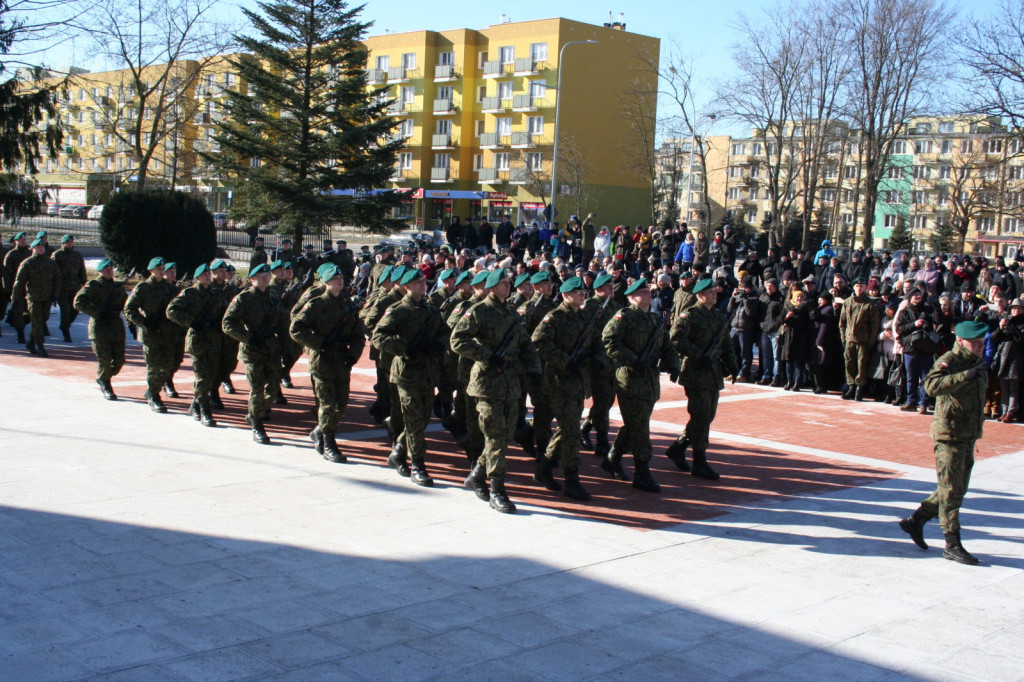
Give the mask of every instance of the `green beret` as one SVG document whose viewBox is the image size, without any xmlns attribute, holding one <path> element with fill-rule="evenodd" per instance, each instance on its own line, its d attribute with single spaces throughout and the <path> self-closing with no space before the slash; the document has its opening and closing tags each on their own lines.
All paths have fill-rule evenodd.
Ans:
<svg viewBox="0 0 1024 682">
<path fill-rule="evenodd" d="M 460 274 L 456 280 L 456 286 L 460 285 L 467 280 L 471 278 L 472 274 L 470 271 L 465 271 Z"/>
<path fill-rule="evenodd" d="M 602 273 L 598 275 L 594 281 L 593 286 L 595 289 L 600 287 L 612 281 L 612 276 L 606 273 Z"/>
<path fill-rule="evenodd" d="M 693 288 L 692 293 L 696 294 L 701 292 L 713 286 L 714 282 L 713 278 L 708 277 L 698 281 Z"/>
<path fill-rule="evenodd" d="M 210 266 L 211 271 L 222 268 L 226 268 L 227 264 L 223 259 L 218 259 L 211 263 Z"/>
<path fill-rule="evenodd" d="M 399 284 L 406 271 L 406 267 L 398 265 L 394 267 L 391 273 L 390 278 L 392 282 Z"/>
<path fill-rule="evenodd" d="M 492 288 L 497 285 L 503 280 L 507 278 L 507 274 L 504 268 L 497 268 L 490 273 L 486 279 L 486 288 Z"/>
<path fill-rule="evenodd" d="M 69 242 L 74 241 L 74 236 L 70 234 L 66 234 L 64 235 L 63 235 L 60 241 L 62 244 L 65 243 Z"/>
<path fill-rule="evenodd" d="M 46 237 L 48 233 L 47 232 L 46 230 L 41 230 L 37 232 L 36 237 L 39 238 Z"/>
<path fill-rule="evenodd" d="M 342 275 L 340 268 L 336 265 L 332 263 L 327 263 L 319 268 L 318 271 L 321 281 L 326 283 Z"/>
<path fill-rule="evenodd" d="M 97 272 L 102 270 L 113 265 L 113 261 L 108 258 L 103 258 L 97 263 L 95 268 Z"/>
<path fill-rule="evenodd" d="M 165 266 L 165 261 L 161 256 L 152 258 L 147 267 L 147 271 L 153 271 L 156 267 Z"/>
<path fill-rule="evenodd" d="M 201 275 L 210 271 L 211 270 L 209 265 L 204 263 L 198 266 L 194 272 L 193 278 L 197 278 Z"/>
<path fill-rule="evenodd" d="M 12 239 L 17 240 L 27 237 L 26 232 L 22 231 L 16 234 Z"/>
<path fill-rule="evenodd" d="M 378 278 L 378 284 L 382 284 L 386 282 L 390 279 L 391 274 L 394 269 L 394 266 L 389 265 L 382 271 Z"/>
<path fill-rule="evenodd" d="M 322 281 L 324 281 L 324 275 L 328 267 L 329 267 L 335 264 L 327 262 L 321 264 L 317 269 L 315 275 Z"/>
<path fill-rule="evenodd" d="M 42 246 L 44 244 L 41 238 L 37 238 L 31 242 L 30 247 Z"/>
<path fill-rule="evenodd" d="M 641 278 L 628 287 L 625 292 L 626 295 L 630 295 L 634 293 L 643 288 L 647 288 L 648 283 L 646 278 Z"/>
<path fill-rule="evenodd" d="M 535 285 L 544 282 L 548 282 L 552 280 L 552 276 L 549 270 L 543 270 L 531 276 L 530 282 Z"/>
<path fill-rule="evenodd" d="M 979 321 L 965 321 L 956 325 L 954 332 L 956 336 L 967 340 L 971 340 L 981 338 L 990 330 L 986 323 Z"/>
<path fill-rule="evenodd" d="M 517 288 L 530 280 L 530 273 L 525 273 L 518 276 L 514 281 L 514 287 Z"/>
<path fill-rule="evenodd" d="M 272 262 L 269 269 L 272 271 L 285 268 L 284 262 L 279 259 Z"/>
<path fill-rule="evenodd" d="M 582 277 L 574 276 L 564 281 L 558 290 L 562 293 L 567 293 L 578 290 L 584 289 L 585 287 Z"/>
<path fill-rule="evenodd" d="M 484 270 L 475 275 L 472 280 L 471 283 L 472 286 L 485 285 L 490 273 Z"/>
<path fill-rule="evenodd" d="M 442 282 L 455 276 L 456 274 L 456 269 L 452 268 L 443 270 L 438 277 L 438 281 Z"/>
<path fill-rule="evenodd" d="M 280 243 L 283 245 L 284 244 L 292 244 L 292 240 L 289 238 L 283 238 Z"/>
<path fill-rule="evenodd" d="M 401 279 L 401 285 L 408 285 L 414 281 L 422 279 L 423 275 L 422 271 L 417 268 L 409 268 L 403 275 Z"/>
<path fill-rule="evenodd" d="M 249 277 L 252 278 L 259 274 L 268 272 L 267 264 L 263 263 L 265 264 L 260 264 L 253 268 L 249 273 Z"/>
<path fill-rule="evenodd" d="M 164 266 L 165 267 L 165 271 L 174 269 L 175 271 L 177 266 L 176 262 L 166 262 Z"/>
<path fill-rule="evenodd" d="M 866 278 L 862 277 L 863 276 L 858 276 L 852 280 L 851 284 L 866 284 L 867 282 Z"/>
</svg>

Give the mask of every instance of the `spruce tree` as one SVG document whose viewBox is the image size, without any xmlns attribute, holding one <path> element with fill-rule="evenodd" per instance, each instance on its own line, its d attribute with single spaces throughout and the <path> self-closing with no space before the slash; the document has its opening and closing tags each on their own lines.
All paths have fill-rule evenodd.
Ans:
<svg viewBox="0 0 1024 682">
<path fill-rule="evenodd" d="M 910 249 L 913 244 L 912 234 L 908 228 L 905 216 L 899 216 L 895 226 L 892 230 L 887 243 L 887 249 L 891 251 Z"/>
<path fill-rule="evenodd" d="M 391 192 L 367 194 L 363 191 L 383 188 L 391 176 L 402 141 L 388 141 L 395 124 L 386 114 L 387 100 L 367 88 L 365 72 L 366 51 L 360 41 L 370 24 L 357 21 L 361 7 L 350 10 L 342 0 L 282 0 L 258 3 L 260 13 L 243 9 L 256 35 L 236 37 L 246 54 L 230 59 L 246 88 L 243 92 L 228 91 L 228 119 L 219 125 L 220 154 L 207 156 L 208 160 L 239 183 L 238 200 L 232 210 L 234 217 L 252 225 L 275 221 L 300 245 L 305 234 L 321 236 L 334 224 L 357 225 L 388 233 L 399 225 L 385 216 L 400 199 Z M 355 190 L 356 196 L 332 196 L 332 190 Z"/>
</svg>

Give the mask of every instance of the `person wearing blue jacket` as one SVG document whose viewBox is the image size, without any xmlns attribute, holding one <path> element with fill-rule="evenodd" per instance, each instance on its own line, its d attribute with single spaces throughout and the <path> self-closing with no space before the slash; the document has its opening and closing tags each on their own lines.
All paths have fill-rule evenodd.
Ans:
<svg viewBox="0 0 1024 682">
<path fill-rule="evenodd" d="M 818 263 L 820 258 L 825 257 L 829 260 L 825 262 L 831 262 L 831 259 L 837 255 L 832 248 L 830 240 L 826 239 L 821 242 L 821 247 L 817 252 L 814 259 L 814 263 Z"/>
</svg>

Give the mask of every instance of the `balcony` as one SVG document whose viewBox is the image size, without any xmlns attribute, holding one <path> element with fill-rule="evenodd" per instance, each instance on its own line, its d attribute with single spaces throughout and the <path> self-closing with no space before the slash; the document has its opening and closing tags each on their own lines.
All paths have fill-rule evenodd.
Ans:
<svg viewBox="0 0 1024 682">
<path fill-rule="evenodd" d="M 399 65 L 398 67 L 390 67 L 387 74 L 389 83 L 401 83 L 410 81 L 413 75 L 414 69 L 408 69 Z"/>
<path fill-rule="evenodd" d="M 417 179 L 413 175 L 411 169 L 407 169 L 395 168 L 389 180 L 392 182 L 405 182 Z"/>
<path fill-rule="evenodd" d="M 366 69 L 366 76 L 368 84 L 384 84 L 387 80 L 387 73 L 382 69 Z"/>
<path fill-rule="evenodd" d="M 512 168 L 509 172 L 509 184 L 524 185 L 529 181 L 533 171 L 524 167 L 519 168 Z"/>
<path fill-rule="evenodd" d="M 451 169 L 447 167 L 435 167 L 431 169 L 431 182 L 438 183 L 448 183 L 453 181 Z"/>
<path fill-rule="evenodd" d="M 512 107 L 513 111 L 522 112 L 536 111 L 538 107 L 537 104 L 537 98 L 528 94 L 519 94 L 513 96 L 513 103 Z"/>
<path fill-rule="evenodd" d="M 480 137 L 480 147 L 483 149 L 494 149 L 508 146 L 509 142 L 507 136 L 503 136 L 495 132 L 493 133 L 483 133 Z"/>
<path fill-rule="evenodd" d="M 483 78 L 498 78 L 507 76 L 505 66 L 499 61 L 495 60 L 485 62 L 483 66 Z"/>
<path fill-rule="evenodd" d="M 511 147 L 520 149 L 531 148 L 537 146 L 537 140 L 538 136 L 528 132 L 513 132 L 511 136 Z"/>
<path fill-rule="evenodd" d="M 433 113 L 436 115 L 448 115 L 458 113 L 452 99 L 435 99 L 433 102 Z"/>
<path fill-rule="evenodd" d="M 487 168 L 485 167 L 478 169 L 479 177 L 479 182 L 482 184 L 494 184 L 506 181 L 509 177 L 509 169 Z"/>
<path fill-rule="evenodd" d="M 431 147 L 436 150 L 441 149 L 449 149 L 455 147 L 451 134 L 433 134 L 431 140 Z"/>
<path fill-rule="evenodd" d="M 514 65 L 514 75 L 518 76 L 533 75 L 539 74 L 542 68 L 543 62 L 539 61 L 535 61 L 532 57 L 527 57 L 525 58 L 520 58 L 515 60 Z"/>
<path fill-rule="evenodd" d="M 455 69 L 454 65 L 436 65 L 434 72 L 434 82 L 441 82 L 456 80 L 459 76 Z"/>
<path fill-rule="evenodd" d="M 406 115 L 412 112 L 413 108 L 413 102 L 398 102 L 395 102 L 388 106 L 387 114 L 397 116 Z"/>
<path fill-rule="evenodd" d="M 484 113 L 504 113 L 508 107 L 508 101 L 495 96 L 493 97 L 484 97 L 481 106 L 481 111 Z"/>
</svg>

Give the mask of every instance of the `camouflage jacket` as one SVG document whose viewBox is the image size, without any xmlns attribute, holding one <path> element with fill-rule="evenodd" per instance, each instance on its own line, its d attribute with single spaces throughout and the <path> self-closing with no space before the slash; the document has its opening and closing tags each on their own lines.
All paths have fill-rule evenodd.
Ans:
<svg viewBox="0 0 1024 682">
<path fill-rule="evenodd" d="M 674 319 L 670 334 L 671 343 L 682 359 L 679 383 L 686 387 L 721 390 L 724 386 L 723 377 L 735 374 L 739 370 L 729 334 L 729 318 L 716 308 L 709 309 L 702 305 L 695 305 L 679 313 Z M 703 356 L 711 349 L 710 357 Z M 717 347 L 712 350 L 711 346 L 717 342 Z"/>
<path fill-rule="evenodd" d="M 90 339 L 101 337 L 111 332 L 123 334 L 124 324 L 121 318 L 121 313 L 128 296 L 122 283 L 114 279 L 99 277 L 87 283 L 75 296 L 73 305 L 75 309 L 91 318 L 88 327 L 88 335 Z"/>
<path fill-rule="evenodd" d="M 603 349 L 603 344 L 600 340 L 604 330 L 617 313 L 622 310 L 622 306 L 611 296 L 597 320 L 593 333 L 602 348 L 601 354 L 595 358 L 599 361 L 591 364 L 592 375 L 608 376 L 614 374 L 615 368 Z M 587 300 L 583 308 L 584 320 L 588 320 L 600 310 L 605 303 L 605 299 L 595 295 Z"/>
<path fill-rule="evenodd" d="M 6 253 L 3 262 L 3 277 L 4 289 L 9 291 L 13 289 L 15 278 L 18 270 L 22 262 L 32 255 L 32 250 L 27 246 L 22 247 L 16 247 Z"/>
<path fill-rule="evenodd" d="M 543 368 L 542 390 L 551 396 L 565 395 L 584 396 L 590 393 L 589 370 L 591 359 L 597 358 L 598 363 L 603 353 L 599 336 L 592 334 L 585 346 L 582 360 L 570 362 L 570 353 L 583 334 L 586 322 L 581 310 L 575 312 L 566 301 L 546 314 L 537 326 L 532 336 L 532 341 Z"/>
<path fill-rule="evenodd" d="M 87 282 L 87 277 L 84 259 L 81 253 L 73 248 L 69 249 L 61 248 L 53 253 L 52 259 L 57 265 L 61 275 L 61 293 L 69 294 L 77 292 Z"/>
<path fill-rule="evenodd" d="M 855 343 L 869 345 L 874 345 L 877 341 L 881 325 L 881 312 L 873 300 L 864 293 L 861 297 L 851 296 L 842 303 L 839 323 L 842 341 L 846 343 Z"/>
<path fill-rule="evenodd" d="M 220 349 L 222 335 L 222 320 L 226 307 L 219 293 L 212 285 L 205 287 L 198 283 L 181 291 L 167 306 L 166 315 L 171 321 L 188 330 L 186 338 L 186 348 L 190 353 Z"/>
<path fill-rule="evenodd" d="M 417 302 L 409 294 L 387 309 L 373 332 L 372 342 L 381 352 L 394 356 L 391 366 L 390 382 L 415 386 L 436 386 L 439 380 L 442 353 L 447 347 L 447 329 L 437 309 L 424 298 Z"/>
<path fill-rule="evenodd" d="M 524 327 L 529 335 L 532 335 L 537 326 L 546 314 L 557 307 L 552 298 L 544 296 L 538 291 L 530 300 L 520 305 L 516 311 L 522 318 Z M 526 314 L 531 304 L 535 305 L 528 315 Z"/>
<path fill-rule="evenodd" d="M 455 352 L 473 362 L 466 394 L 473 397 L 517 401 L 521 394 L 519 373 L 520 367 L 531 373 L 540 372 L 540 364 L 535 350 L 517 315 L 495 296 L 489 294 L 485 299 L 467 310 L 452 331 L 452 348 Z M 498 368 L 489 362 L 507 334 L 511 334 L 506 360 L 506 368 Z"/>
<path fill-rule="evenodd" d="M 960 345 L 955 345 L 952 350 L 942 355 L 935 363 L 925 379 L 924 383 L 927 394 L 936 398 L 935 412 L 931 427 L 931 437 L 936 441 L 973 441 L 981 438 L 983 429 L 985 400 L 988 381 L 988 371 L 984 361 Z M 978 368 L 973 379 L 967 380 L 967 371 Z"/>
<path fill-rule="evenodd" d="M 251 287 L 237 295 L 229 305 L 223 319 L 222 328 L 225 334 L 242 343 L 239 356 L 243 361 L 252 360 L 261 360 L 281 353 L 280 337 L 286 333 L 285 320 L 267 291 L 260 292 L 257 287 Z"/>
<path fill-rule="evenodd" d="M 323 378 L 344 378 L 350 374 L 352 366 L 358 361 L 366 341 L 364 328 L 354 304 L 343 294 L 333 298 L 325 289 L 321 294 L 306 301 L 294 316 L 290 328 L 290 334 L 293 340 L 307 348 L 310 355 L 309 371 L 313 376 Z"/>
<path fill-rule="evenodd" d="M 20 264 L 15 280 L 13 290 L 13 296 L 15 300 L 24 295 L 30 302 L 44 302 L 53 300 L 60 293 L 61 281 L 60 272 L 57 265 L 44 254 L 37 255 L 33 254 Z"/>
<path fill-rule="evenodd" d="M 678 371 L 679 359 L 669 341 L 668 331 L 657 314 L 643 312 L 640 308 L 631 305 L 617 311 L 604 329 L 601 338 L 607 355 L 615 371 L 617 392 L 628 397 L 656 401 L 660 398 L 660 370 Z M 649 342 L 652 346 L 646 367 L 639 367 L 639 360 Z"/>
<path fill-rule="evenodd" d="M 138 284 L 127 299 L 124 309 L 125 318 L 139 329 L 139 339 L 144 343 L 156 343 L 173 339 L 176 332 L 177 326 L 166 318 L 166 308 L 174 294 L 174 289 L 165 282 L 156 280 L 150 277 Z"/>
</svg>

